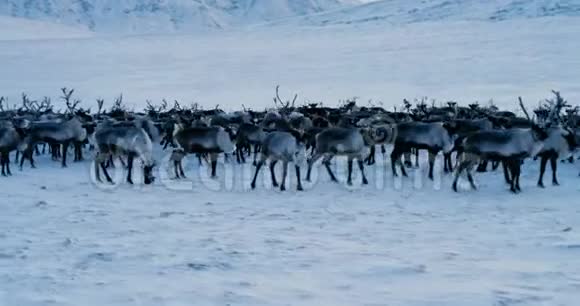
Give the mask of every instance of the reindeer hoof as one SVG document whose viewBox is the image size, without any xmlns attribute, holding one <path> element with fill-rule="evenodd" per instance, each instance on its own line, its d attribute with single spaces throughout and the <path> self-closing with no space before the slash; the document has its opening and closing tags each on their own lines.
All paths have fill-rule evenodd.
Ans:
<svg viewBox="0 0 580 306">
<path fill-rule="evenodd" d="M 540 188 L 545 188 L 544 184 L 543 183 L 539 183 L 536 185 Z"/>
<path fill-rule="evenodd" d="M 551 184 L 553 184 L 553 186 L 559 186 L 560 185 L 559 182 L 555 181 Z"/>
<path fill-rule="evenodd" d="M 297 191 L 304 191 L 303 187 L 302 186 L 298 186 L 297 189 Z"/>
<path fill-rule="evenodd" d="M 251 184 L 251 189 L 255 189 L 256 188 L 256 184 L 254 183 Z"/>
<path fill-rule="evenodd" d="M 352 186 L 352 182 L 350 181 L 348 181 L 347 184 L 348 186 Z"/>
<path fill-rule="evenodd" d="M 368 181 L 365 177 L 365 179 L 363 179 L 362 184 L 364 185 L 368 185 Z"/>
<path fill-rule="evenodd" d="M 280 188 L 281 191 L 285 191 L 286 189 L 284 185 L 283 184 Z"/>
<path fill-rule="evenodd" d="M 454 192 L 458 192 L 457 183 L 455 182 L 454 184 L 453 182 L 452 189 Z"/>
</svg>

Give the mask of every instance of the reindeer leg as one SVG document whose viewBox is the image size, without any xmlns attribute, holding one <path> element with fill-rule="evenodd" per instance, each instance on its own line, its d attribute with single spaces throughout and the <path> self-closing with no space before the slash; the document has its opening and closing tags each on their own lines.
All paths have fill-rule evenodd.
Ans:
<svg viewBox="0 0 580 306">
<path fill-rule="evenodd" d="M 12 174 L 10 168 L 10 152 L 6 152 L 5 155 L 5 163 L 7 174 L 8 176 L 12 176 Z"/>
<path fill-rule="evenodd" d="M 451 152 L 449 153 L 445 153 L 444 156 L 444 173 L 449 173 L 453 171 L 452 158 L 452 154 Z"/>
<path fill-rule="evenodd" d="M 132 184 L 133 184 L 132 175 L 133 163 L 134 159 L 134 155 L 131 153 L 128 154 L 128 159 L 127 164 L 128 162 L 128 169 L 127 167 L 128 172 L 127 177 L 127 183 Z"/>
<path fill-rule="evenodd" d="M 552 183 L 554 186 L 558 186 L 559 184 L 558 180 L 557 179 L 557 158 L 558 158 L 557 154 L 554 154 L 550 159 L 552 171 Z"/>
<path fill-rule="evenodd" d="M 540 172 L 539 176 L 538 183 L 537 182 L 538 187 L 544 188 L 543 179 L 544 174 L 546 169 L 546 166 L 548 159 L 546 156 L 541 156 L 540 167 Z"/>
<path fill-rule="evenodd" d="M 186 178 L 186 176 L 185 176 L 183 167 L 182 162 L 183 159 L 180 159 L 179 162 L 179 171 L 181 175 L 181 178 Z"/>
<path fill-rule="evenodd" d="M 67 157 L 67 149 L 68 151 L 69 142 L 67 141 L 62 144 L 62 167 L 65 168 L 67 167 L 66 161 Z"/>
<path fill-rule="evenodd" d="M 468 180 L 470 184 L 470 186 L 473 190 L 477 190 L 477 186 L 475 184 L 474 179 L 472 173 L 472 168 L 471 166 L 466 169 L 467 175 Z"/>
<path fill-rule="evenodd" d="M 459 178 L 462 172 L 469 166 L 470 162 L 468 161 L 462 161 L 458 166 L 456 171 L 454 180 L 452 186 L 453 191 L 458 192 L 458 188 L 457 187 Z"/>
<path fill-rule="evenodd" d="M 357 160 L 359 168 L 361 172 L 362 178 L 362 183 L 363 185 L 367 185 L 368 183 L 368 181 L 365 174 L 364 169 L 364 164 L 362 159 L 360 158 L 357 159 Z"/>
<path fill-rule="evenodd" d="M 76 161 L 83 161 L 83 146 L 82 142 L 77 142 L 76 141 L 75 146 Z"/>
<path fill-rule="evenodd" d="M 516 178 L 516 189 L 519 193 L 521 191 L 520 182 L 521 173 L 521 169 L 522 161 L 518 160 L 515 164 L 515 170 L 517 175 Z"/>
<path fill-rule="evenodd" d="M 401 156 L 401 152 L 399 151 L 398 147 L 395 146 L 395 147 L 391 153 L 391 165 L 393 176 L 396 177 L 398 176 L 396 169 L 396 165 Z"/>
<path fill-rule="evenodd" d="M 283 161 L 283 172 L 282 181 L 280 186 L 280 190 L 283 191 L 287 190 L 286 189 L 285 185 L 288 169 L 288 163 L 287 161 Z"/>
<path fill-rule="evenodd" d="M 303 191 L 303 189 L 301 181 L 300 167 L 299 165 L 295 165 L 295 169 L 297 181 L 297 190 L 299 191 Z"/>
<path fill-rule="evenodd" d="M 241 158 L 241 151 L 240 147 L 237 147 L 235 151 L 236 157 L 236 162 L 239 164 L 241 164 L 242 159 Z"/>
<path fill-rule="evenodd" d="M 272 160 L 270 163 L 270 170 L 272 183 L 273 187 L 277 187 L 279 186 L 276 179 L 275 172 L 275 166 L 277 162 L 277 160 Z"/>
<path fill-rule="evenodd" d="M 105 175 L 106 180 L 110 183 L 114 183 L 113 182 L 109 174 L 108 175 L 108 171 L 106 167 L 105 168 L 105 163 L 103 162 L 101 162 L 100 165 Z"/>
<path fill-rule="evenodd" d="M 430 180 L 434 180 L 433 170 L 436 157 L 436 156 L 438 152 L 434 150 L 429 150 L 429 172 L 428 176 Z"/>
<path fill-rule="evenodd" d="M 23 169 L 23 166 L 26 154 L 26 151 L 24 151 L 24 153 L 23 151 L 21 155 L 20 166 L 20 171 L 24 170 Z"/>
<path fill-rule="evenodd" d="M 256 162 L 259 149 L 259 145 L 255 144 L 257 145 L 254 145 L 254 156 L 253 165 L 256 166 L 257 162 Z"/>
<path fill-rule="evenodd" d="M 251 189 L 255 189 L 256 185 L 256 181 L 260 170 L 264 163 L 265 163 L 266 159 L 264 156 L 263 156 L 261 160 L 257 163 L 255 172 L 251 185 Z"/>
<path fill-rule="evenodd" d="M 217 163 L 218 155 L 214 153 L 212 153 L 210 154 L 211 166 L 211 177 L 214 178 L 218 175 L 216 175 Z"/>
<path fill-rule="evenodd" d="M 95 177 L 98 182 L 102 182 L 102 180 L 100 176 L 100 172 L 99 167 L 101 163 L 98 159 L 95 159 L 94 163 Z"/>
<path fill-rule="evenodd" d="M 517 176 L 516 163 L 520 161 L 516 161 L 510 160 L 508 162 L 507 160 L 509 172 L 511 172 L 511 178 L 510 187 L 510 191 L 513 193 L 517 193 L 516 183 L 517 181 Z"/>
<path fill-rule="evenodd" d="M 330 167 L 330 162 L 333 157 L 334 156 L 330 155 L 329 156 L 324 158 L 323 163 L 330 177 L 333 182 L 338 182 L 338 181 L 335 176 Z"/>
<path fill-rule="evenodd" d="M 415 149 L 415 167 L 418 168 L 419 168 L 419 154 L 420 150 L 419 149 Z"/>
<path fill-rule="evenodd" d="M 1 174 L 2 176 L 6 176 L 5 167 L 5 153 L 3 152 L 1 153 L 0 154 L 0 160 L 1 170 Z"/>
<path fill-rule="evenodd" d="M 180 178 L 179 167 L 179 162 L 178 160 L 174 160 L 174 171 L 176 179 L 179 179 Z"/>
<path fill-rule="evenodd" d="M 480 162 L 476 171 L 479 172 L 487 172 L 487 169 L 488 161 L 486 160 Z"/>
<path fill-rule="evenodd" d="M 375 145 L 371 145 L 370 148 L 370 152 L 366 159 L 367 165 L 371 166 L 374 162 L 375 149 Z"/>
<path fill-rule="evenodd" d="M 353 159 L 350 155 L 348 158 L 347 165 L 348 163 L 348 172 L 347 185 L 351 186 L 352 184 L 352 177 L 353 163 Z"/>
<path fill-rule="evenodd" d="M 408 177 L 408 175 L 405 168 L 401 162 L 400 165 L 400 166 L 402 174 L 404 177 Z"/>
<path fill-rule="evenodd" d="M 404 152 L 399 153 L 404 155 L 404 165 L 409 168 L 412 167 L 411 156 L 411 152 Z"/>
<path fill-rule="evenodd" d="M 510 174 L 511 170 L 509 163 L 509 161 L 504 160 L 502 161 L 501 162 L 502 166 L 504 175 L 504 179 L 507 184 L 511 186 L 511 182 L 512 178 L 510 178 Z"/>
<path fill-rule="evenodd" d="M 322 157 L 322 154 L 318 153 L 317 153 L 311 157 L 308 161 L 308 166 L 306 180 L 308 182 L 312 181 L 311 180 L 311 173 L 312 167 L 315 162 Z"/>
</svg>

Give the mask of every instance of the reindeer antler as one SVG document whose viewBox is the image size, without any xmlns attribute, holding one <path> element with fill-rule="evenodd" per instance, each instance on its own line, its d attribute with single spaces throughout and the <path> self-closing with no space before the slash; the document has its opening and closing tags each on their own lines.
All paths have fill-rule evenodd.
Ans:
<svg viewBox="0 0 580 306">
<path fill-rule="evenodd" d="M 296 100 L 297 100 L 299 94 L 295 94 L 292 100 L 293 101 L 288 100 L 285 102 L 280 98 L 279 91 L 280 85 L 277 85 L 275 91 L 275 96 L 273 99 L 276 106 L 280 111 L 284 111 L 291 107 L 294 108 Z M 279 104 L 280 106 L 277 105 Z"/>
<path fill-rule="evenodd" d="M 96 101 L 98 108 L 97 110 L 97 114 L 100 115 L 104 104 L 104 99 L 100 98 L 98 99 L 96 99 Z"/>
<path fill-rule="evenodd" d="M 552 90 L 552 92 L 556 97 L 555 101 L 553 100 L 546 100 L 549 106 L 550 112 L 548 117 L 548 121 L 553 124 L 557 124 L 561 121 L 560 114 L 561 110 L 564 108 L 570 107 L 558 91 Z"/>
<path fill-rule="evenodd" d="M 523 100 L 521 96 L 518 97 L 519 104 L 526 117 L 529 121 L 532 121 L 524 105 Z"/>
<path fill-rule="evenodd" d="M 65 102 L 67 109 L 68 112 L 72 114 L 74 113 L 77 107 L 80 103 L 81 101 L 78 99 L 76 99 L 71 102 L 71 99 L 73 94 L 75 90 L 73 89 L 69 89 L 65 87 L 61 88 L 62 95 L 61 97 Z"/>
</svg>

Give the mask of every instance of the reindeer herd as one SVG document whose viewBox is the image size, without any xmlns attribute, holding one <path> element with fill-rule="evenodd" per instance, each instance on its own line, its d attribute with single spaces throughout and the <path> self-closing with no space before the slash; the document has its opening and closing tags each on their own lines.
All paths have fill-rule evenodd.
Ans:
<svg viewBox="0 0 580 306">
<path fill-rule="evenodd" d="M 305 180 L 310 181 L 313 166 L 321 159 L 331 181 L 338 181 L 330 166 L 334 156 L 344 156 L 347 160 L 347 184 L 352 184 L 353 165 L 356 160 L 363 184 L 369 184 L 364 169 L 376 163 L 376 149 L 380 148 L 384 156 L 390 148 L 390 162 L 392 174 L 407 176 L 407 168 L 418 167 L 420 151 L 428 151 L 428 178 L 433 179 L 434 165 L 438 155 L 442 153 L 444 173 L 454 173 L 452 189 L 458 192 L 458 181 L 464 173 L 472 188 L 476 189 L 473 172 L 495 171 L 501 165 L 506 183 L 514 194 L 520 191 L 521 166 L 526 159 L 540 160 L 540 170 L 537 185 L 544 188 L 543 177 L 549 160 L 552 171 L 552 183 L 558 186 L 557 169 L 559 163 L 573 164 L 575 151 L 580 137 L 580 116 L 577 108 L 573 108 L 554 90 L 554 98 L 542 101 L 530 117 L 520 97 L 519 104 L 526 117 L 519 117 L 513 112 L 500 110 L 493 105 L 483 106 L 476 103 L 463 106 L 451 101 L 443 105 L 427 104 L 425 100 L 412 103 L 406 100 L 398 111 L 388 111 L 381 107 L 360 107 L 350 100 L 337 107 L 325 107 L 318 103 L 295 106 L 296 99 L 284 101 L 280 98 L 277 86 L 274 101 L 276 108 L 262 111 L 247 110 L 228 112 L 219 109 L 201 110 L 197 106 L 183 107 L 177 102 L 170 108 L 165 100 L 159 107 L 148 102 L 144 112 L 127 111 L 120 96 L 109 110 L 103 110 L 104 100 L 97 100 L 98 111 L 94 112 L 78 107 L 80 101 L 71 99 L 74 91 L 63 87 L 61 98 L 67 108 L 56 112 L 50 98 L 44 98 L 40 103 L 23 94 L 21 105 L 9 106 L 5 99 L 0 97 L 0 157 L 3 177 L 11 175 L 11 154 L 22 170 L 26 161 L 35 168 L 34 156 L 49 153 L 53 161 L 58 161 L 66 168 L 69 148 L 73 148 L 74 162 L 83 160 L 83 153 L 93 151 L 96 180 L 113 182 L 108 169 L 114 166 L 113 159 L 119 159 L 127 170 L 126 181 L 131 184 L 134 160 L 141 161 L 144 184 L 153 184 L 156 161 L 153 153 L 156 146 L 168 151 L 175 179 L 186 178 L 182 163 L 187 155 L 195 155 L 201 163 L 208 162 L 212 177 L 217 176 L 217 166 L 220 155 L 229 163 L 243 163 L 252 158 L 255 170 L 251 184 L 253 190 L 261 169 L 268 162 L 273 185 L 285 191 L 289 165 L 294 164 L 297 190 L 303 190 L 301 165 L 307 164 Z M 275 171 L 277 163 L 282 163 L 282 177 L 279 184 Z"/>
</svg>

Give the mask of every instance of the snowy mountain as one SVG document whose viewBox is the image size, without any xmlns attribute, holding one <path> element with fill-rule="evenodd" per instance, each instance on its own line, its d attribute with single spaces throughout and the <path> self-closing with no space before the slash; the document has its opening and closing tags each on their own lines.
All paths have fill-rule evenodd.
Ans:
<svg viewBox="0 0 580 306">
<path fill-rule="evenodd" d="M 225 28 L 231 26 L 266 22 L 277 19 L 322 12 L 362 2 L 355 0 L 125 0 L 121 1 L 117 0 L 0 0 L 0 15 L 57 22 L 72 25 L 80 25 L 94 31 L 101 32 L 130 32 L 128 33 L 190 31 Z"/>
<path fill-rule="evenodd" d="M 424 0 L 420 1 L 398 0 L 383 0 L 352 7 L 344 8 L 340 10 L 299 18 L 290 22 L 319 26 L 338 24 L 351 24 L 371 22 L 384 22 L 394 24 L 405 24 L 429 21 L 464 21 L 468 20 L 485 21 L 497 21 L 524 18 L 533 18 L 555 16 L 580 16 L 580 1 L 576 0 Z"/>
<path fill-rule="evenodd" d="M 3 16 L 0 16 L 0 42 L 4 41 L 44 39 L 60 39 L 83 38 L 92 37 L 94 33 L 84 29 L 48 22 Z M 18 31 L 13 30 L 18 28 Z"/>
</svg>

